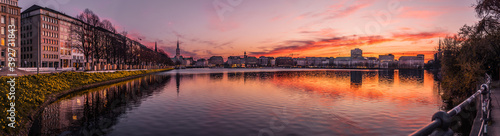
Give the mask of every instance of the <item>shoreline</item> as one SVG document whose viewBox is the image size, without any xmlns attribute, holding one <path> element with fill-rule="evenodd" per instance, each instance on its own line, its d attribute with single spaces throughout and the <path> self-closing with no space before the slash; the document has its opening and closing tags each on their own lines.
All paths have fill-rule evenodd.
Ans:
<svg viewBox="0 0 500 136">
<path fill-rule="evenodd" d="M 51 94 L 47 96 L 46 100 L 27 116 L 28 120 L 25 124 L 25 128 L 21 130 L 20 129 L 18 135 L 23 135 L 27 136 L 31 130 L 33 123 L 39 116 L 43 110 L 42 109 L 61 98 L 70 94 L 88 89 L 116 83 L 141 77 L 154 74 L 173 70 L 174 69 L 165 69 L 161 71 L 160 71 L 143 74 L 131 76 L 115 79 L 99 82 L 94 83 L 81 86 L 67 90 L 59 92 L 60 93 Z M 9 135 L 11 134 L 6 134 Z"/>
</svg>

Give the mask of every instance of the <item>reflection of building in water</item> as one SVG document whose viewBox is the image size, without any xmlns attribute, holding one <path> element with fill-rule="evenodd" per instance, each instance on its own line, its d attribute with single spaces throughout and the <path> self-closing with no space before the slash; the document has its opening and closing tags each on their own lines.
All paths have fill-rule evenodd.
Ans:
<svg viewBox="0 0 500 136">
<path fill-rule="evenodd" d="M 380 83 L 384 83 L 393 84 L 394 82 L 394 70 L 392 69 L 388 69 L 386 70 L 379 70 L 378 73 L 379 77 L 379 81 Z"/>
<path fill-rule="evenodd" d="M 164 76 L 151 75 L 138 79 L 124 82 L 112 85 L 103 89 L 101 88 L 85 91 L 84 94 L 76 94 L 77 96 L 54 103 L 49 105 L 44 109 L 40 118 L 35 121 L 40 123 L 33 124 L 33 135 L 50 135 L 59 134 L 65 131 L 70 132 L 70 135 L 105 135 L 116 122 L 119 115 L 125 113 L 128 108 L 141 103 L 141 99 L 151 96 L 151 93 L 154 93 L 154 88 L 166 85 L 170 82 L 170 75 Z"/>
<path fill-rule="evenodd" d="M 401 83 L 406 83 L 415 82 L 421 84 L 423 84 L 424 78 L 424 70 L 406 69 L 400 69 L 399 72 L 399 78 Z"/>
<path fill-rule="evenodd" d="M 227 73 L 228 79 L 228 80 L 233 81 L 241 79 L 243 75 L 244 74 L 240 72 L 236 72 L 234 73 Z"/>
<path fill-rule="evenodd" d="M 223 75 L 225 74 L 221 73 L 210 73 L 209 76 L 210 74 L 210 79 L 213 80 L 222 80 L 223 79 Z"/>
<path fill-rule="evenodd" d="M 361 86 L 362 85 L 362 81 L 363 73 L 360 71 L 351 71 L 350 73 L 351 83 L 351 87 L 357 88 Z"/>
<path fill-rule="evenodd" d="M 245 72 L 244 75 L 245 82 L 247 80 L 256 80 L 258 75 L 258 73 L 256 72 Z"/>
<path fill-rule="evenodd" d="M 262 82 L 262 80 L 266 80 L 273 79 L 275 72 L 260 72 L 259 74 L 259 78 Z"/>
<path fill-rule="evenodd" d="M 177 91 L 176 89 L 177 92 L 177 96 L 179 96 L 179 92 L 180 84 L 181 75 L 178 73 L 175 74 L 176 83 L 176 87 Z"/>
</svg>

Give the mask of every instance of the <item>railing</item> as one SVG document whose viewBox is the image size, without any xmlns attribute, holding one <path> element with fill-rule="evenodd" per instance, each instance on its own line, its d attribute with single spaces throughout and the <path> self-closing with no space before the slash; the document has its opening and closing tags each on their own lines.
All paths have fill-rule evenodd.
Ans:
<svg viewBox="0 0 500 136">
<path fill-rule="evenodd" d="M 481 124 L 477 135 L 480 136 L 487 134 L 488 121 L 490 121 L 491 105 L 491 93 L 489 89 L 489 86 L 491 82 L 491 77 L 488 75 L 486 75 L 486 83 L 482 84 L 480 89 L 475 93 L 464 101 L 449 111 L 448 112 L 442 111 L 436 112 L 432 117 L 432 122 L 409 135 L 414 136 L 425 136 L 429 135 L 444 136 L 450 136 L 455 133 L 450 129 L 451 123 L 451 118 L 458 114 L 475 99 L 480 96 L 481 98 L 481 114 L 475 116 L 481 116 Z M 475 133 L 470 135 L 476 135 Z"/>
</svg>

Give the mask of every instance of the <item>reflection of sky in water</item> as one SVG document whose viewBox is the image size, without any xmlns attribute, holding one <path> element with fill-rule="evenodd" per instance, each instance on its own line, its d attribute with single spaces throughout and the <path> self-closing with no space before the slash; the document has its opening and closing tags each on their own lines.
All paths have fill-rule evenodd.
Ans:
<svg viewBox="0 0 500 136">
<path fill-rule="evenodd" d="M 353 71 L 347 70 L 267 69 L 185 69 L 172 71 L 141 79 L 96 89 L 78 94 L 57 103 L 52 104 L 43 114 L 47 116 L 41 125 L 41 132 L 51 132 L 80 134 L 86 132 L 92 132 L 110 135 L 244 135 L 249 134 L 254 135 L 265 132 L 277 135 L 350 135 L 354 134 L 373 135 L 407 135 L 427 123 L 434 112 L 439 110 L 440 102 L 432 75 L 424 71 L 406 70 L 367 70 Z M 141 87 L 149 89 L 133 89 Z"/>
</svg>

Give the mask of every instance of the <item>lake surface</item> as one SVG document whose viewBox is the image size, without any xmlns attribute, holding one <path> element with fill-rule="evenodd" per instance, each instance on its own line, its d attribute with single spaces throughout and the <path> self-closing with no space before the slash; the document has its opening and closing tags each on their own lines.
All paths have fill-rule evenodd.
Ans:
<svg viewBox="0 0 500 136">
<path fill-rule="evenodd" d="M 34 125 L 31 135 L 102 135 L 119 136 L 168 135 L 205 136 L 209 135 L 226 136 L 254 136 L 291 135 L 307 136 L 312 135 L 407 135 L 430 122 L 432 115 L 440 110 L 442 103 L 439 96 L 438 83 L 433 78 L 432 74 L 422 70 L 342 70 L 320 69 L 182 69 L 165 72 L 94 89 L 74 94 L 50 105 L 44 110 L 40 118 Z"/>
</svg>

